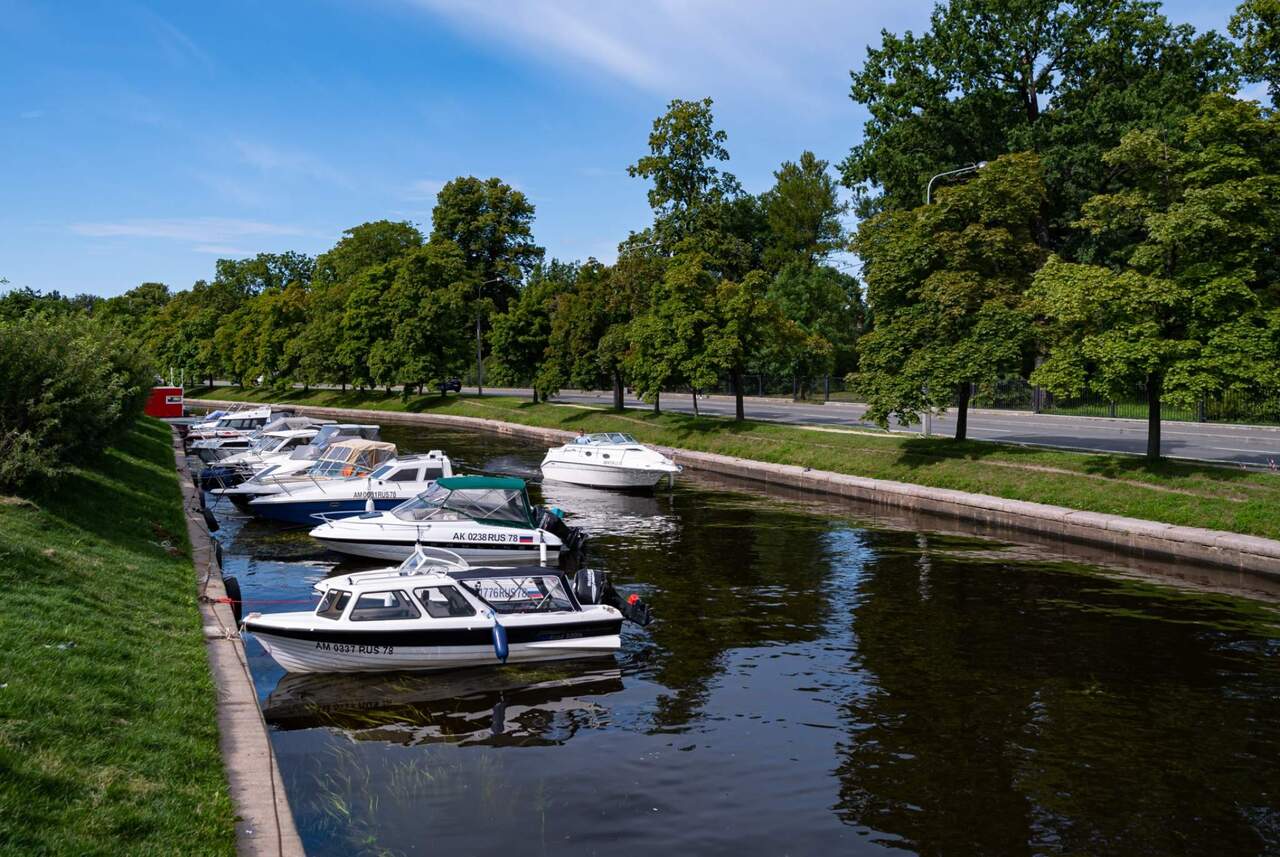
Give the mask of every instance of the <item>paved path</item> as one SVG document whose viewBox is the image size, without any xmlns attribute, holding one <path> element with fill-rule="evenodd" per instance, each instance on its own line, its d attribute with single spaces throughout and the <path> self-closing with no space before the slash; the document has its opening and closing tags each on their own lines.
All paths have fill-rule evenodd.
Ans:
<svg viewBox="0 0 1280 857">
<path fill-rule="evenodd" d="M 1146 421 L 1033 414 L 1022 412 L 970 411 L 967 430 L 971 439 L 991 440 L 1068 449 L 1143 454 L 1146 448 Z M 1263 467 L 1280 466 L 1280 427 L 1248 426 L 1167 421 L 1163 423 L 1162 445 L 1165 456 Z M 747 397 L 744 402 L 745 414 L 749 419 L 837 427 L 867 427 L 873 425 L 862 419 L 865 407 L 854 403 L 794 403 L 788 400 Z M 558 402 L 611 405 L 613 394 L 566 391 L 553 398 Z M 732 396 L 713 396 L 698 400 L 701 413 L 732 416 L 735 408 Z M 686 413 L 694 412 L 689 394 L 663 394 L 662 409 Z M 949 436 L 955 432 L 954 416 L 934 417 L 933 433 Z M 529 390 L 494 389 L 494 394 L 531 395 Z M 908 429 L 893 426 L 894 433 L 919 434 L 919 426 Z M 627 407 L 651 407 L 633 397 L 627 397 Z"/>
</svg>

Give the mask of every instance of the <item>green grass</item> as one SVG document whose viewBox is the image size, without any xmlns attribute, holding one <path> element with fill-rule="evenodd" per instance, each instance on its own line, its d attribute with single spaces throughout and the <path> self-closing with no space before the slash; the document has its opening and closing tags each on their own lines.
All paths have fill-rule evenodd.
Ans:
<svg viewBox="0 0 1280 857">
<path fill-rule="evenodd" d="M 214 688 L 208 667 L 168 427 L 146 418 L 94 467 L 71 472 L 52 495 L 32 501 L 0 496 L 0 854 L 233 854 L 234 820 L 218 746 Z"/>
<path fill-rule="evenodd" d="M 284 393 L 221 387 L 188 394 L 210 398 L 463 415 L 572 430 L 629 432 L 645 442 L 884 479 L 961 490 L 1171 523 L 1280 538 L 1280 474 L 1168 461 L 1152 464 L 1133 456 L 1077 453 L 977 441 L 959 443 L 943 438 L 923 438 L 870 431 L 832 430 L 666 413 L 656 417 L 649 410 L 616 411 L 575 406 L 531 403 L 508 397 L 413 397 L 405 401 L 397 394 L 296 390 Z"/>
</svg>

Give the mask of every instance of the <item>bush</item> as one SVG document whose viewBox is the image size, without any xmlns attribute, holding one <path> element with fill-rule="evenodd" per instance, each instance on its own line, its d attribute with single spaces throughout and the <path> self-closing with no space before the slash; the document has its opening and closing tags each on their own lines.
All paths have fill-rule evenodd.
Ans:
<svg viewBox="0 0 1280 857">
<path fill-rule="evenodd" d="M 126 346 L 124 337 L 112 327 L 101 326 L 82 316 L 21 319 L 0 324 L 0 489 L 30 493 L 44 479 L 55 480 L 71 465 L 85 464 L 99 454 L 131 426 L 144 407 L 153 375 L 147 361 Z"/>
</svg>

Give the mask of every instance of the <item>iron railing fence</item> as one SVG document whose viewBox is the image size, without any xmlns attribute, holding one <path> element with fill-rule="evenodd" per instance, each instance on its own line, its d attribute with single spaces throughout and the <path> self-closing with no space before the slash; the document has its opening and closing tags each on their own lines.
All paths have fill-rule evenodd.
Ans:
<svg viewBox="0 0 1280 857">
<path fill-rule="evenodd" d="M 1148 402 L 1144 391 L 1138 390 L 1132 396 L 1112 401 L 1105 396 L 1060 397 L 1034 385 L 1019 376 L 999 380 L 993 384 L 974 385 L 969 405 L 974 408 L 1023 411 L 1048 414 L 1143 419 L 1147 417 Z M 1255 424 L 1280 424 L 1280 395 L 1268 397 L 1237 393 L 1227 393 L 1206 398 L 1190 407 L 1162 402 L 1162 419 L 1174 421 Z M 864 400 L 855 388 L 838 376 L 822 377 L 807 380 L 761 374 L 751 374 L 744 377 L 745 395 L 784 397 L 813 401 L 825 400 L 859 402 Z M 723 379 L 713 388 L 698 391 L 705 394 L 729 395 L 733 392 L 729 379 Z M 691 390 L 686 387 L 672 390 L 668 394 L 691 394 Z"/>
</svg>

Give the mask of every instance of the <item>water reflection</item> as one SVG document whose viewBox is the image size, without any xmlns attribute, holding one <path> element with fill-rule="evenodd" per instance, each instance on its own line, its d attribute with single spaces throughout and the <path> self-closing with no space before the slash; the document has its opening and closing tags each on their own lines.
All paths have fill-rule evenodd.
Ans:
<svg viewBox="0 0 1280 857">
<path fill-rule="evenodd" d="M 543 668 L 463 670 L 434 674 L 350 675 L 288 675 L 280 681 L 262 706 L 269 725 L 286 730 L 329 728 L 344 730 L 353 740 L 389 742 L 406 746 L 443 742 L 464 745 L 519 746 L 563 744 L 584 728 L 598 728 L 608 720 L 608 708 L 597 698 L 622 691 L 622 672 L 610 662 L 593 670 L 578 665 Z"/>
<path fill-rule="evenodd" d="M 593 532 L 588 563 L 611 572 L 622 592 L 641 591 L 660 618 L 647 629 L 626 628 L 623 652 L 611 662 L 405 676 L 285 677 L 251 640 L 248 649 L 291 800 L 309 854 L 383 853 L 736 854 L 880 853 L 886 847 L 913 853 L 1276 853 L 1279 849 L 1280 674 L 1277 612 L 1271 604 L 1122 578 L 1036 549 L 958 535 L 870 526 L 835 504 L 801 503 L 721 487 L 686 473 L 674 490 L 634 496 L 549 483 L 530 490 Z M 300 531 L 231 520 L 218 534 L 253 610 L 293 609 L 336 564 Z M 536 475 L 542 448 L 507 437 L 389 427 L 386 435 L 406 449 L 444 448 L 463 471 Z"/>
</svg>

